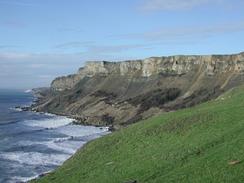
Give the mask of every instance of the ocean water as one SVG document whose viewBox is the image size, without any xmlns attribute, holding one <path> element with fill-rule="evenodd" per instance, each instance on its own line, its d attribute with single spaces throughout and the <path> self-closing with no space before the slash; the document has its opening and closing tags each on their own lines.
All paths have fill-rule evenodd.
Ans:
<svg viewBox="0 0 244 183">
<path fill-rule="evenodd" d="M 75 125 L 71 124 L 73 120 L 68 118 L 49 114 L 45 114 L 21 111 L 16 110 L 14 106 L 23 106 L 28 105 L 33 101 L 33 96 L 29 93 L 19 91 L 7 90 L 0 90 L 0 183 L 9 183 L 24 182 L 36 177 L 39 175 L 53 170 L 59 166 L 76 152 L 82 145 L 91 140 L 99 137 L 108 133 L 107 128 L 102 128 L 96 127 Z"/>
</svg>

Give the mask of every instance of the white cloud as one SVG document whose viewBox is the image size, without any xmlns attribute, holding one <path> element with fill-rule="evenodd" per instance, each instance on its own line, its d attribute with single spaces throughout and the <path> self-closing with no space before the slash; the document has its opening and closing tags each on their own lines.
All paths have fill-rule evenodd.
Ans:
<svg viewBox="0 0 244 183">
<path fill-rule="evenodd" d="M 16 45 L 0 45 L 0 49 L 8 49 L 20 47 Z"/>
<path fill-rule="evenodd" d="M 78 27 L 70 27 L 66 26 L 68 27 L 61 27 L 56 30 L 59 32 L 64 32 L 75 33 L 79 33 L 84 31 L 82 28 Z"/>
<path fill-rule="evenodd" d="M 222 34 L 229 34 L 231 33 L 244 31 L 244 21 L 239 21 L 241 22 L 232 22 L 220 24 L 211 25 L 207 25 L 183 27 L 159 28 L 158 30 L 154 30 L 146 32 L 139 33 L 135 33 L 123 35 L 118 35 L 117 37 L 122 39 L 137 40 L 143 40 L 149 42 L 158 42 L 163 41 L 176 43 L 174 42 L 180 42 L 183 40 L 188 40 L 186 41 L 202 38 L 208 38 L 214 36 L 216 36 Z"/>
<path fill-rule="evenodd" d="M 10 52 L 6 52 L 4 53 L 0 53 L 0 58 L 1 60 L 8 59 L 24 59 L 29 57 L 32 55 L 25 53 L 20 53 Z"/>
<path fill-rule="evenodd" d="M 55 76 L 51 75 L 39 75 L 38 77 L 41 79 L 50 79 L 48 80 L 53 79 L 54 79 Z"/>
<path fill-rule="evenodd" d="M 70 41 L 72 42 L 67 42 L 58 44 L 54 46 L 54 48 L 59 49 L 65 49 L 76 48 L 80 48 L 85 46 L 94 44 L 94 42 L 92 41 Z"/>
<path fill-rule="evenodd" d="M 44 86 L 49 86 L 52 80 L 56 77 L 71 74 L 76 72 L 80 67 L 84 66 L 85 61 L 90 60 L 116 60 L 114 59 L 120 60 L 129 59 L 127 58 L 118 57 L 111 53 L 116 53 L 124 51 L 128 49 L 133 49 L 135 46 L 122 45 L 120 46 L 105 46 L 87 47 L 86 52 L 82 53 L 59 54 L 41 53 L 24 53 L 16 52 L 0 53 L 0 88 L 24 88 L 24 89 L 37 87 Z"/>
<path fill-rule="evenodd" d="M 89 59 L 89 56 L 99 55 L 112 54 L 124 52 L 130 50 L 136 49 L 138 48 L 142 48 L 146 47 L 146 45 L 140 44 L 119 44 L 113 45 L 97 44 L 96 42 L 90 41 L 86 41 L 82 42 L 78 41 L 70 41 L 72 42 L 67 42 L 55 45 L 54 48 L 63 50 L 72 49 L 80 50 L 82 54 L 82 56 Z"/>
<path fill-rule="evenodd" d="M 145 0 L 141 7 L 142 10 L 147 11 L 151 11 L 168 10 L 185 10 L 194 8 L 208 3 L 217 3 L 224 1 L 222 0 Z"/>
<path fill-rule="evenodd" d="M 77 61 L 78 57 L 79 59 L 81 55 L 76 53 L 72 54 L 45 53 L 33 53 L 15 52 L 0 52 L 0 63 L 5 61 L 10 62 L 30 63 L 35 64 L 44 64 L 42 63 L 53 64 L 62 63 L 66 61 L 70 61 L 75 60 Z"/>
<path fill-rule="evenodd" d="M 43 68 L 47 65 L 43 64 L 34 63 L 27 66 L 34 69 L 37 68 Z"/>
<path fill-rule="evenodd" d="M 70 74 L 76 72 L 78 68 L 84 64 L 81 60 L 81 54 L 51 54 L 23 53 L 11 52 L 9 53 L 0 53 L 0 88 L 30 88 L 42 86 L 48 86 L 53 79 L 58 76 Z"/>
<path fill-rule="evenodd" d="M 146 45 L 140 44 L 126 44 L 122 45 L 94 45 L 93 47 L 93 45 L 85 47 L 87 48 L 87 53 L 92 54 L 109 54 L 118 53 L 139 48 L 143 48 L 142 49 L 146 47 Z"/>
</svg>

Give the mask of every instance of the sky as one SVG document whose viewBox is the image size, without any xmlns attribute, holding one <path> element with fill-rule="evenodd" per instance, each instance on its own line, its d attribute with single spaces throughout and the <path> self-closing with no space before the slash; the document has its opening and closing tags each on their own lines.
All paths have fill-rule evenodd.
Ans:
<svg viewBox="0 0 244 183">
<path fill-rule="evenodd" d="M 0 88 L 25 89 L 48 86 L 55 77 L 74 73 L 88 61 L 100 60 L 115 61 L 133 59 L 139 59 L 154 56 L 183 55 L 192 54 L 196 55 L 203 54 L 227 54 L 244 52 L 244 0 L 116 0 L 4 0 L 0 0 Z"/>
</svg>

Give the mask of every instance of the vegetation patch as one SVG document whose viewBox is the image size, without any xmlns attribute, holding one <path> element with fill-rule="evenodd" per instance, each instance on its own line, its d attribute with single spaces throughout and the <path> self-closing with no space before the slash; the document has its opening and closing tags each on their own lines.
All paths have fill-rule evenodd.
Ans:
<svg viewBox="0 0 244 183">
<path fill-rule="evenodd" d="M 121 124 L 121 125 L 126 126 L 137 122 L 141 120 L 142 120 L 143 117 L 139 114 L 136 115 L 127 121 Z"/>
<path fill-rule="evenodd" d="M 223 91 L 220 90 L 219 87 L 215 87 L 214 89 L 201 89 L 194 91 L 189 97 L 182 99 L 184 100 L 180 102 L 175 105 L 166 108 L 170 111 L 171 110 L 176 110 L 180 109 L 194 106 L 210 100 L 215 98 L 219 96 Z"/>
<path fill-rule="evenodd" d="M 163 182 L 168 183 L 206 183 L 210 182 L 215 183 L 223 182 L 230 183 L 243 183 L 244 177 L 244 168 L 243 164 L 244 160 L 244 145 L 243 141 L 244 137 L 244 115 L 243 111 L 244 107 L 244 86 L 229 92 L 222 96 L 225 100 L 214 100 L 194 107 L 160 115 L 132 125 L 111 134 L 95 140 L 87 144 L 59 168 L 46 176 L 31 182 L 46 183 L 91 183 L 95 182 L 104 183 L 122 183 L 135 180 L 140 183 L 159 183 Z"/>
<path fill-rule="evenodd" d="M 142 112 L 146 111 L 152 107 L 158 107 L 162 108 L 165 103 L 175 100 L 180 94 L 181 92 L 181 90 L 177 88 L 170 88 L 168 89 L 158 89 L 136 97 L 128 100 L 128 102 L 135 106 L 140 105 L 140 107 L 138 111 L 138 113 L 142 113 Z"/>
<path fill-rule="evenodd" d="M 197 113 L 190 116 L 184 116 L 177 118 L 171 120 L 162 126 L 161 130 L 170 133 L 182 133 L 188 130 L 194 125 L 195 125 L 207 122 L 212 122 L 212 121 L 217 119 L 217 115 L 219 114 L 214 113 L 216 114 L 214 114 L 210 112 L 205 112 L 207 113 Z"/>
</svg>

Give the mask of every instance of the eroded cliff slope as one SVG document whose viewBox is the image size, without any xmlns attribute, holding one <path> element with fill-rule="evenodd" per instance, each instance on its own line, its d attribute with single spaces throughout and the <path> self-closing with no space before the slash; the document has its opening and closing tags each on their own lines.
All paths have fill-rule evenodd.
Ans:
<svg viewBox="0 0 244 183">
<path fill-rule="evenodd" d="M 117 62 L 108 62 L 104 61 L 98 62 L 89 62 L 75 74 L 64 77 L 57 78 L 52 82 L 49 94 L 42 98 L 34 108 L 35 110 L 67 115 L 77 118 L 82 124 L 105 125 L 126 125 L 162 112 L 167 111 L 176 110 L 180 108 L 191 106 L 216 97 L 228 89 L 243 83 L 244 69 L 244 53 L 228 55 L 190 56 L 152 57 L 144 60 L 140 60 Z"/>
</svg>

